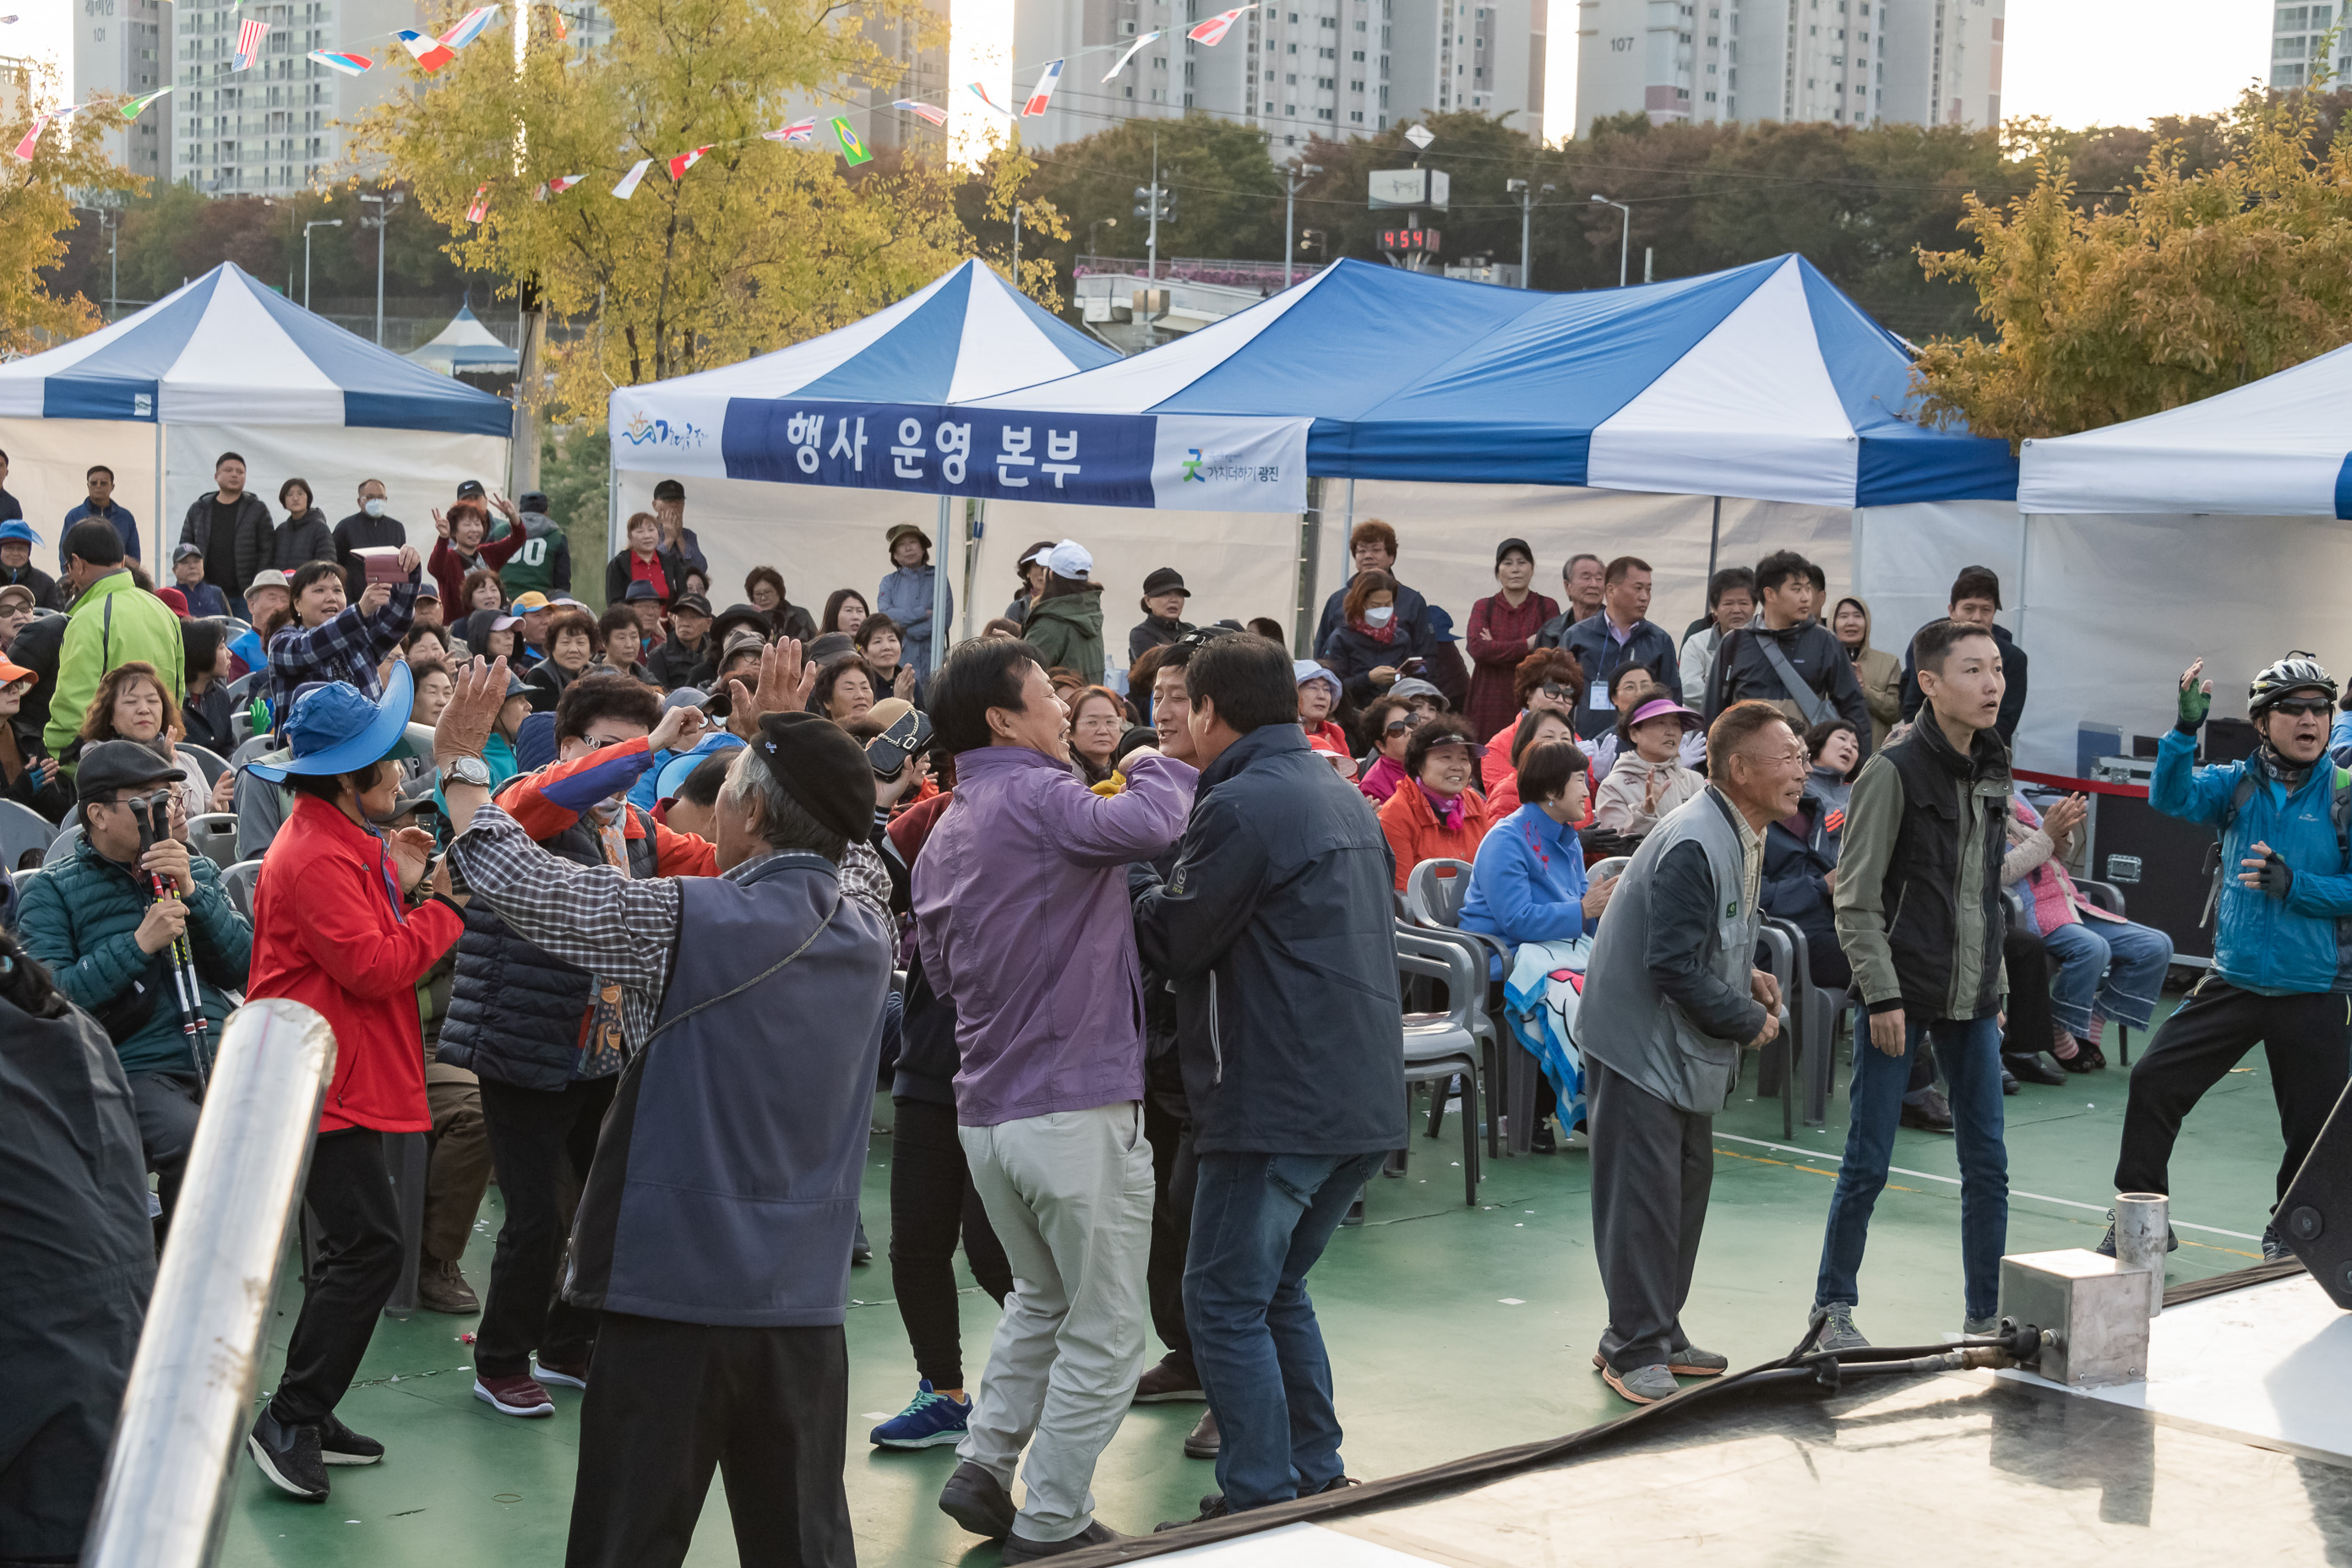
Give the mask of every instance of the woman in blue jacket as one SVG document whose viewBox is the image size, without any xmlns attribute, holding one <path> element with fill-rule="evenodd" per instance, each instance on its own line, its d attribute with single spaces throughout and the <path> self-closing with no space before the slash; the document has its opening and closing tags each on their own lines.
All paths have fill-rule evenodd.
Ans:
<svg viewBox="0 0 2352 1568">
<path fill-rule="evenodd" d="M 1476 853 L 1469 893 L 1458 919 L 1462 930 L 1492 936 L 1515 947 L 1526 942 L 1562 941 L 1593 933 L 1614 885 L 1614 878 L 1593 885 L 1588 879 L 1582 846 L 1574 826 L 1585 814 L 1589 786 L 1585 758 L 1578 748 L 1562 741 L 1534 746 L 1523 756 L 1517 772 L 1523 805 L 1490 829 Z"/>
</svg>

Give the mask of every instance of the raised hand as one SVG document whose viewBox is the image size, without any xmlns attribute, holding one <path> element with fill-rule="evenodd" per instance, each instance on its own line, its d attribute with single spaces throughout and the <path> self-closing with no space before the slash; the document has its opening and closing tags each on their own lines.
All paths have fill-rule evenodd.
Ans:
<svg viewBox="0 0 2352 1568">
<path fill-rule="evenodd" d="M 2193 731 L 2203 722 L 2210 710 L 2212 684 L 2210 680 L 2199 681 L 2204 661 L 2200 655 L 2186 670 L 2180 680 L 2178 712 L 2179 726 Z"/>
<path fill-rule="evenodd" d="M 688 750 L 699 740 L 707 721 L 699 707 L 682 705 L 666 711 L 657 725 L 648 737 L 648 749 L 653 752 Z"/>
<path fill-rule="evenodd" d="M 751 740 L 760 717 L 767 713 L 804 710 L 818 674 L 817 666 L 803 659 L 801 642 L 788 637 L 767 646 L 762 651 L 756 688 L 748 691 L 742 679 L 730 678 L 730 700 L 729 729 L 743 739 Z"/>
<path fill-rule="evenodd" d="M 507 659 L 502 657 L 487 664 L 478 660 L 454 677 L 455 692 L 435 729 L 435 760 L 443 766 L 463 757 L 480 757 L 506 700 L 509 679 Z"/>
</svg>

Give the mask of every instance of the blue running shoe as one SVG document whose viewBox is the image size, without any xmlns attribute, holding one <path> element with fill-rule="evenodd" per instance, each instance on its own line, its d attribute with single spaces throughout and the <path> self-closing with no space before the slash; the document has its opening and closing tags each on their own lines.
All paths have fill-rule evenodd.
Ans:
<svg viewBox="0 0 2352 1568">
<path fill-rule="evenodd" d="M 961 1402 L 936 1393 L 928 1378 L 919 1382 L 917 1396 L 900 1415 L 874 1427 L 868 1436 L 873 1445 L 908 1450 L 959 1442 L 966 1432 L 971 1409 L 969 1399 Z"/>
</svg>

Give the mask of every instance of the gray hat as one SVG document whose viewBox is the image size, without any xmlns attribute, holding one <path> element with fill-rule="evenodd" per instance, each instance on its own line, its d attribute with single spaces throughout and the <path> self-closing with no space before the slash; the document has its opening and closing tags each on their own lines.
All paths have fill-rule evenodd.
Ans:
<svg viewBox="0 0 2352 1568">
<path fill-rule="evenodd" d="M 691 686 L 680 686 L 665 694 L 661 709 L 665 712 L 682 707 L 692 706 L 700 707 L 708 700 L 707 694 L 700 689 Z"/>
<path fill-rule="evenodd" d="M 1434 700 L 1443 708 L 1450 708 L 1450 704 L 1437 687 L 1425 679 L 1408 677 L 1395 681 L 1385 695 L 1406 700 L 1418 697 Z"/>
<path fill-rule="evenodd" d="M 157 752 L 142 742 L 120 739 L 100 742 L 87 748 L 81 755 L 75 779 L 78 801 L 84 802 L 109 796 L 117 789 L 184 778 L 184 765 L 165 759 Z"/>
</svg>

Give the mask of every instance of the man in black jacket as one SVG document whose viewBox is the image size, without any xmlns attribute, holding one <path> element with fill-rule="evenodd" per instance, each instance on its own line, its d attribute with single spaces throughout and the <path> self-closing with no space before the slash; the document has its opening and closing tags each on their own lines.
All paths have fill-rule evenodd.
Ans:
<svg viewBox="0 0 2352 1568">
<path fill-rule="evenodd" d="M 215 491 L 200 496 L 189 506 L 178 542 L 198 545 L 205 563 L 205 582 L 220 589 L 235 613 L 244 614 L 243 588 L 259 570 L 274 565 L 275 525 L 269 510 L 261 499 L 245 489 L 247 465 L 236 452 L 224 452 L 215 462 Z"/>
<path fill-rule="evenodd" d="M 2006 686 L 1995 728 L 2005 744 L 2012 748 L 2027 689 L 2027 657 L 2007 630 L 1993 621 L 2000 607 L 1999 577 L 1988 567 L 1974 565 L 1962 568 L 1949 593 L 1948 616 L 1952 621 L 1981 627 L 1993 637 L 1999 649 Z M 1900 698 L 1902 717 L 1907 721 L 1916 720 L 1924 702 L 1915 658 L 1906 649 Z"/>
<path fill-rule="evenodd" d="M 357 497 L 360 510 L 335 523 L 331 535 L 335 558 L 345 573 L 348 597 L 356 600 L 365 587 L 364 572 L 356 552 L 362 548 L 399 547 L 407 543 L 404 523 L 389 515 L 386 487 L 380 479 L 369 479 L 359 484 Z M 452 606 L 449 613 L 461 617 L 471 608 Z"/>
<path fill-rule="evenodd" d="M 1185 1321 L 1221 1437 L 1215 1469 L 1222 1494 L 1204 1504 L 1204 1518 L 1265 1506 L 1344 1484 L 1328 1355 L 1303 1282 L 1363 1183 L 1404 1140 L 1402 1058 L 1391 898 L 1395 868 L 1383 834 L 1356 792 L 1309 750 L 1297 722 L 1296 686 L 1287 652 L 1247 633 L 1202 646 L 1185 667 L 1190 732 L 1203 773 L 1170 880 L 1140 890 L 1136 906 L 1139 957 L 1177 986 L 1179 1044 L 1199 1167 L 1184 1283 Z"/>
<path fill-rule="evenodd" d="M 1710 726 L 1726 709 L 1743 700 L 1764 700 L 1780 710 L 1801 735 L 1816 723 L 1841 716 L 1854 726 L 1864 756 L 1868 756 L 1871 725 L 1866 700 L 1850 658 L 1833 633 L 1813 617 L 1819 606 L 1810 563 L 1797 552 L 1783 550 L 1764 557 L 1755 571 L 1761 612 L 1754 622 L 1727 633 L 1720 643 L 1710 669 L 1702 715 Z"/>
</svg>

